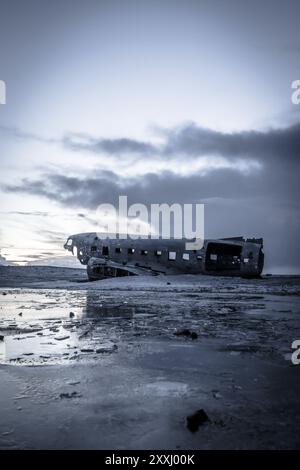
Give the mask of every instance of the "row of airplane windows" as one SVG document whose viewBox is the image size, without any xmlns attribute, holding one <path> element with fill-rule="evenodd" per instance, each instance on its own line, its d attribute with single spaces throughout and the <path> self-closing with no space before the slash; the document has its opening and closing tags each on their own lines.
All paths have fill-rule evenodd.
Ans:
<svg viewBox="0 0 300 470">
<path fill-rule="evenodd" d="M 176 255 L 178 254 L 174 251 L 169 251 L 168 254 L 168 259 L 171 260 L 176 260 Z M 109 256 L 109 247 L 103 245 L 102 250 L 102 255 L 105 256 Z M 188 261 L 190 258 L 190 254 L 188 253 L 183 253 L 182 255 L 182 259 Z M 133 254 L 135 253 L 135 249 L 130 247 L 126 250 L 128 254 Z M 115 253 L 119 254 L 123 252 L 121 247 L 116 247 L 115 249 Z M 158 257 L 162 255 L 162 251 L 160 250 L 155 250 L 154 252 L 155 256 L 159 256 Z M 145 256 L 148 255 L 148 250 L 140 250 L 140 254 Z M 98 246 L 92 246 L 91 248 L 91 252 L 96 252 L 98 248 L 96 247 Z M 198 255 L 197 258 L 198 260 L 202 260 L 202 257 Z"/>
</svg>

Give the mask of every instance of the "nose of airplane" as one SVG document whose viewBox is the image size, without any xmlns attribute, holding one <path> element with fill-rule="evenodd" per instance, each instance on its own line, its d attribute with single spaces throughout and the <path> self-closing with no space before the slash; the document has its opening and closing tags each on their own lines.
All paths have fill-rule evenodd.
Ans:
<svg viewBox="0 0 300 470">
<path fill-rule="evenodd" d="M 72 251 L 73 241 L 71 237 L 69 237 L 64 245 L 64 249 L 69 250 L 67 251 Z"/>
</svg>

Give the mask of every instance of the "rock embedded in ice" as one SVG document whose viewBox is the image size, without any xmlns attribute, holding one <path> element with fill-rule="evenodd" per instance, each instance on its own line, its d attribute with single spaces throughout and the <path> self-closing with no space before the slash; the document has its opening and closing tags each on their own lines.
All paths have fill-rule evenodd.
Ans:
<svg viewBox="0 0 300 470">
<path fill-rule="evenodd" d="M 192 339 L 196 339 L 198 338 L 198 334 L 195 332 L 191 332 L 190 330 L 186 329 L 181 329 L 183 330 L 179 330 L 175 331 L 174 335 L 177 336 L 181 336 L 190 337 Z"/>
<path fill-rule="evenodd" d="M 186 421 L 187 419 L 187 427 L 192 433 L 197 432 L 200 426 L 209 421 L 208 415 L 206 413 L 203 409 L 199 409 L 201 410 L 197 410 L 194 414 L 187 416 Z"/>
<path fill-rule="evenodd" d="M 78 393 L 79 392 L 74 391 L 70 393 L 60 393 L 59 397 L 62 399 L 66 398 L 70 399 L 71 398 L 78 398 L 82 396 Z"/>
</svg>

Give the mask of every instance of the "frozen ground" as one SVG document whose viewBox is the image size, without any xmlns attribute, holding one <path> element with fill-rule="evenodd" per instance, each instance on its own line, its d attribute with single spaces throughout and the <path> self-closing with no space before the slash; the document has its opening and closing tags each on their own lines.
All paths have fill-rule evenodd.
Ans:
<svg viewBox="0 0 300 470">
<path fill-rule="evenodd" d="M 290 359 L 292 342 L 300 337 L 300 277 L 269 277 L 259 280 L 248 280 L 199 276 L 146 276 L 115 279 L 88 283 L 84 271 L 75 269 L 36 267 L 0 267 L 0 345 L 0 448 L 39 448 L 168 449 L 300 448 L 300 366 L 293 366 Z M 186 427 L 185 417 L 202 408 L 211 419 L 192 434 Z M 198 335 L 197 339 L 173 334 L 186 328 Z"/>
</svg>

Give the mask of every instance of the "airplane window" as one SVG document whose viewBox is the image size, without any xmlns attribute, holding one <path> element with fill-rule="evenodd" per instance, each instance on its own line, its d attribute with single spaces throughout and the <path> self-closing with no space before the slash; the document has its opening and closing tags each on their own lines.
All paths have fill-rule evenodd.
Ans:
<svg viewBox="0 0 300 470">
<path fill-rule="evenodd" d="M 105 246 L 103 246 L 102 249 L 102 255 L 104 256 L 108 256 L 109 254 L 109 247 Z"/>
<path fill-rule="evenodd" d="M 185 260 L 189 260 L 190 258 L 189 253 L 183 253 L 182 257 L 184 261 Z"/>
<path fill-rule="evenodd" d="M 116 247 L 115 250 L 116 253 L 121 253 L 122 249 L 121 251 L 121 247 Z"/>
<path fill-rule="evenodd" d="M 176 252 L 169 252 L 169 258 L 168 256 L 169 260 L 176 260 Z"/>
<path fill-rule="evenodd" d="M 72 240 L 70 237 L 67 241 L 67 246 L 71 246 L 72 244 Z"/>
<path fill-rule="evenodd" d="M 135 250 L 133 249 L 135 248 L 128 248 L 128 254 L 133 254 Z"/>
<path fill-rule="evenodd" d="M 161 256 L 162 255 L 162 251 L 160 250 L 156 250 L 155 253 L 156 256 Z"/>
</svg>

